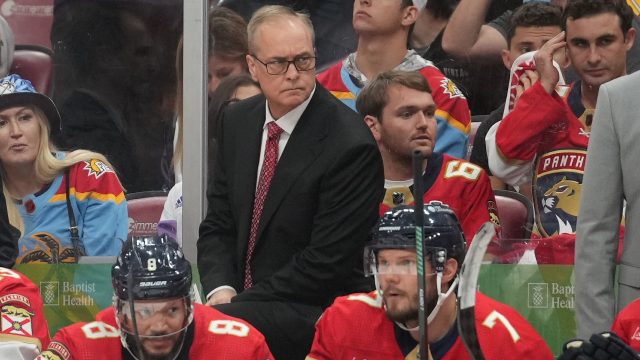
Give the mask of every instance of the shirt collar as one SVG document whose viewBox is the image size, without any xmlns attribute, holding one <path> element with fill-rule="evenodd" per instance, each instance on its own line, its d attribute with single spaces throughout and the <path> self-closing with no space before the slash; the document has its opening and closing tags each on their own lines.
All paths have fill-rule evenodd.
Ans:
<svg viewBox="0 0 640 360">
<path fill-rule="evenodd" d="M 414 50 L 408 50 L 400 64 L 399 64 L 392 70 L 403 71 L 418 71 L 423 68 L 429 66 L 433 66 L 433 63 L 423 58 Z M 356 63 L 357 52 L 353 52 L 346 57 L 343 61 L 343 66 L 347 71 L 351 77 L 355 79 L 358 87 L 362 87 L 368 83 L 369 79 L 357 68 Z"/>
<path fill-rule="evenodd" d="M 266 129 L 268 123 L 272 122 L 276 122 L 279 127 L 283 129 L 283 131 L 289 135 L 292 133 L 297 123 L 307 107 L 316 90 L 315 84 L 314 87 L 308 98 L 302 103 L 278 119 L 277 120 L 273 118 L 270 112 L 268 101 L 266 103 L 266 119 L 264 124 L 263 129 Z"/>
</svg>

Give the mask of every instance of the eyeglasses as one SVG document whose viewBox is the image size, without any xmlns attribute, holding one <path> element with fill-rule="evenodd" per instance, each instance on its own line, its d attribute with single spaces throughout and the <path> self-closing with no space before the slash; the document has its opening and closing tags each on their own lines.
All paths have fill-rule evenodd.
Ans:
<svg viewBox="0 0 640 360">
<path fill-rule="evenodd" d="M 259 62 L 266 67 L 267 73 L 271 75 L 280 75 L 286 73 L 288 70 L 290 65 L 293 64 L 297 71 L 309 71 L 314 69 L 316 65 L 316 57 L 312 56 L 302 56 L 298 57 L 293 60 L 277 60 L 266 62 L 266 63 L 257 58 L 255 55 L 250 55 Z"/>
</svg>

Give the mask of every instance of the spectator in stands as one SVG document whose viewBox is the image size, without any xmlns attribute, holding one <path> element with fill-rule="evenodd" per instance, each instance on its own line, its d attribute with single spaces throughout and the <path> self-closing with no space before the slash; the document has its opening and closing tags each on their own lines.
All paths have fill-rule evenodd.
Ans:
<svg viewBox="0 0 640 360">
<path fill-rule="evenodd" d="M 314 326 L 323 309 L 337 296 L 371 285 L 357 272 L 364 242 L 377 216 L 376 208 L 383 196 L 383 169 L 379 152 L 369 131 L 357 115 L 316 82 L 313 26 L 308 17 L 283 6 L 266 6 L 255 12 L 248 26 L 250 56 L 247 60 L 252 77 L 259 82 L 263 93 L 229 107 L 225 110 L 213 177 L 208 190 L 208 213 L 200 227 L 200 237 L 197 244 L 199 274 L 209 302 L 225 313 L 245 319 L 263 333 L 277 359 L 301 359 L 306 355 L 313 339 Z"/>
<path fill-rule="evenodd" d="M 211 164 L 208 168 L 207 184 L 212 179 L 213 171 L 213 163 L 217 146 L 217 137 L 219 124 L 224 110 L 229 105 L 260 93 L 261 91 L 259 85 L 249 75 L 243 74 L 241 75 L 231 75 L 222 80 L 220 84 L 213 94 L 209 105 L 208 124 L 209 135 L 208 138 L 208 156 L 207 163 Z M 178 182 L 169 192 L 164 207 L 158 226 L 160 233 L 167 233 L 178 240 L 180 245 L 182 242 L 181 234 L 182 222 L 182 208 L 183 204 L 182 191 L 182 182 Z"/>
<path fill-rule="evenodd" d="M 459 222 L 451 209 L 440 203 L 426 203 L 422 214 L 415 214 L 414 207 L 402 206 L 385 213 L 373 230 L 371 238 L 365 249 L 365 273 L 375 276 L 378 291 L 341 296 L 325 311 L 316 326 L 317 330 L 312 348 L 307 360 L 360 359 L 382 359 L 389 360 L 412 359 L 427 359 L 423 353 L 418 355 L 420 336 L 424 333 L 431 353 L 435 359 L 447 359 L 464 360 L 478 358 L 470 355 L 459 334 L 457 298 L 455 292 L 460 278 L 459 274 L 466 251 L 465 241 Z M 522 359 L 553 360 L 553 354 L 543 339 L 536 331 L 516 310 L 476 291 L 475 307 L 472 312 L 476 326 L 478 344 L 486 359 L 518 360 Z M 418 297 L 423 295 L 418 288 L 418 275 L 416 248 L 416 220 L 417 216 L 423 216 L 423 229 L 424 273 L 419 273 L 425 278 L 424 303 L 424 314 L 428 331 L 420 329 Z M 497 319 L 502 323 L 494 327 Z"/>
<path fill-rule="evenodd" d="M 507 36 L 507 48 L 503 49 L 501 53 L 504 66 L 509 70 L 519 56 L 525 53 L 538 50 L 541 46 L 554 36 L 562 31 L 562 13 L 560 8 L 548 4 L 532 2 L 523 5 L 515 11 L 510 20 L 509 32 Z M 504 101 L 501 106 L 494 110 L 482 123 L 477 130 L 471 154 L 470 161 L 482 167 L 490 177 L 493 189 L 506 189 L 506 184 L 491 174 L 489 167 L 485 142 L 485 137 L 489 129 L 496 123 L 502 119 L 505 106 Z"/>
<path fill-rule="evenodd" d="M 536 209 L 537 230 L 543 239 L 536 249 L 536 256 L 539 263 L 573 262 L 576 225 L 580 207 L 582 181 L 593 114 L 600 85 L 626 73 L 626 52 L 631 48 L 636 32 L 631 26 L 633 13 L 623 0 L 573 0 L 567 6 L 564 13 L 564 24 L 566 31 L 557 35 L 545 43 L 534 55 L 535 71 L 530 68 L 519 78 L 523 90 L 512 111 L 490 129 L 486 137 L 487 154 L 492 173 L 510 185 L 533 184 L 533 198 Z M 565 48 L 570 59 L 581 79 L 575 82 L 566 96 L 560 96 L 556 90 L 560 74 L 553 64 L 554 52 L 564 53 Z"/>
<path fill-rule="evenodd" d="M 510 19 L 513 15 L 514 10 L 508 10 L 488 24 L 484 24 L 485 15 L 494 0 L 461 0 L 459 6 L 452 16 L 443 36 L 443 50 L 462 61 L 492 63 L 498 62 L 501 51 L 508 46 L 507 41 L 511 23 Z M 629 73 L 640 69 L 640 39 L 636 38 L 633 43 L 633 48 L 626 54 Z M 569 0 L 550 0 L 551 4 L 564 8 Z M 640 18 L 634 16 L 632 24 L 636 31 L 640 30 Z"/>
<path fill-rule="evenodd" d="M 210 99 L 222 80 L 228 76 L 248 73 L 247 63 L 245 58 L 248 53 L 247 24 L 238 14 L 228 8 L 215 6 L 209 11 L 208 58 L 208 94 Z M 176 62 L 177 77 L 176 124 L 174 135 L 174 149 L 172 162 L 175 176 L 175 183 L 182 182 L 182 170 L 181 166 L 183 150 L 183 106 L 182 99 L 183 93 L 182 89 L 183 67 L 183 40 L 181 39 L 178 46 Z M 209 132 L 213 131 L 209 127 Z"/>
<path fill-rule="evenodd" d="M 164 49 L 139 11 L 126 6 L 116 7 L 109 3 L 98 2 L 61 1 L 55 7 L 52 41 L 55 45 L 56 77 L 56 96 L 60 105 L 62 124 L 54 123 L 54 139 L 61 148 L 71 150 L 80 148 L 98 152 L 105 155 L 118 171 L 125 189 L 129 192 L 164 189 L 173 184 L 169 163 L 173 130 L 172 121 L 173 109 L 163 104 L 167 95 L 165 81 L 174 79 L 170 72 L 165 77 L 161 72 L 165 53 L 172 53 L 175 49 Z M 173 37 L 171 29 L 164 29 L 166 37 Z"/>
<path fill-rule="evenodd" d="M 209 35 L 208 40 L 209 44 L 208 71 L 208 86 L 209 96 L 213 93 L 223 79 L 228 76 L 249 72 L 245 58 L 248 53 L 248 45 L 246 23 L 242 17 L 226 7 L 217 6 L 212 8 L 209 14 Z"/>
<path fill-rule="evenodd" d="M 635 73 L 609 82 L 601 86 L 591 134 L 584 178 L 583 194 L 577 228 L 576 259 L 576 317 L 581 335 L 604 330 L 610 325 L 616 310 L 624 309 L 630 302 L 640 298 L 640 279 L 637 272 L 640 265 L 640 212 L 639 204 L 640 169 L 638 165 L 639 145 L 636 140 L 640 132 L 638 121 L 640 106 L 637 95 L 640 90 L 640 73 Z M 634 317 L 633 327 L 626 323 L 625 334 L 636 350 L 640 350 L 640 315 L 637 302 L 624 318 Z M 625 207 L 625 220 L 624 242 L 619 242 L 621 218 Z M 616 255 L 622 250 L 619 267 L 616 272 L 617 259 Z"/>
<path fill-rule="evenodd" d="M 2 316 L 0 330 L 2 334 L 0 338 L 0 359 L 34 359 L 44 349 L 49 345 L 50 340 L 49 331 L 43 308 L 43 303 L 38 286 L 23 274 L 11 269 L 0 267 L 0 309 Z"/>
<path fill-rule="evenodd" d="M 356 51 L 318 76 L 318 81 L 343 102 L 355 110 L 356 98 L 366 83 L 382 72 L 390 70 L 420 71 L 427 80 L 432 90 L 433 98 L 438 108 L 436 115 L 438 126 L 438 140 L 435 151 L 462 158 L 467 154 L 467 136 L 470 125 L 470 115 L 466 99 L 462 93 L 452 81 L 444 76 L 431 62 L 425 60 L 413 50 L 406 50 L 410 30 L 418 16 L 418 10 L 411 0 L 372 1 L 354 0 L 353 26 L 358 36 L 358 47 Z"/>
<path fill-rule="evenodd" d="M 413 184 L 413 172 L 412 161 L 413 151 L 419 149 L 425 158 L 424 165 L 424 203 L 437 200 L 449 206 L 458 216 L 466 237 L 470 241 L 482 225 L 487 221 L 493 220 L 498 225 L 498 214 L 494 195 L 485 172 L 479 167 L 464 160 L 433 151 L 436 142 L 436 106 L 431 95 L 431 90 L 425 78 L 419 72 L 389 71 L 379 75 L 364 88 L 357 99 L 357 108 L 372 132 L 383 158 L 386 194 L 384 200 L 380 205 L 380 215 L 398 205 L 413 203 L 413 196 L 410 188 Z"/>
<path fill-rule="evenodd" d="M 18 263 L 36 262 L 55 263 L 75 262 L 82 255 L 116 255 L 127 235 L 128 221 L 125 196 L 117 176 L 103 155 L 83 150 L 78 150 L 68 153 L 58 151 L 49 140 L 49 118 L 59 120 L 59 114 L 53 102 L 46 96 L 36 92 L 30 82 L 14 74 L 0 80 L 0 169 L 9 217 L 11 224 L 23 232 L 18 244 L 19 251 Z"/>
<path fill-rule="evenodd" d="M 208 123 L 208 139 L 217 139 L 220 131 L 220 127 L 223 113 L 226 107 L 237 102 L 261 93 L 260 85 L 247 74 L 233 75 L 223 80 L 217 90 L 213 93 L 209 104 Z"/>
<path fill-rule="evenodd" d="M 487 114 L 494 109 L 504 100 L 503 92 L 498 84 L 503 84 L 506 92 L 506 80 L 507 74 L 500 64 L 478 64 L 457 60 L 442 49 L 442 35 L 451 15 L 458 4 L 458 0 L 429 0 L 424 9 L 420 13 L 413 29 L 410 33 L 410 46 L 424 58 L 432 62 L 445 76 L 453 81 L 464 94 L 468 102 L 472 115 Z M 487 91 L 487 83 L 492 84 L 496 91 Z"/>
<path fill-rule="evenodd" d="M 37 360 L 62 359 L 189 359 L 194 360 L 219 359 L 274 360 L 264 338 L 256 329 L 242 320 L 228 316 L 214 309 L 195 302 L 192 280 L 191 265 L 174 239 L 163 237 L 135 237 L 126 242 L 111 271 L 114 294 L 113 306 L 104 310 L 96 316 L 96 322 L 78 323 L 62 328 L 56 335 L 46 351 Z"/>
</svg>

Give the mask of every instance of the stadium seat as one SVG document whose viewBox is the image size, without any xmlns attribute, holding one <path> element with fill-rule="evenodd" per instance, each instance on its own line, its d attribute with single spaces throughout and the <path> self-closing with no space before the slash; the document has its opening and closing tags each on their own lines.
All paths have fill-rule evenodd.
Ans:
<svg viewBox="0 0 640 360">
<path fill-rule="evenodd" d="M 14 73 L 31 82 L 37 91 L 51 96 L 53 73 L 53 62 L 52 58 L 53 54 L 50 49 L 35 45 L 16 45 L 13 58 L 13 62 L 11 66 L 10 73 Z"/>
<path fill-rule="evenodd" d="M 127 204 L 129 220 L 129 227 L 128 236 L 156 235 L 158 223 L 163 210 L 165 201 L 167 196 L 167 192 L 157 191 L 147 191 L 127 194 Z"/>
<path fill-rule="evenodd" d="M 468 135 L 468 146 L 467 153 L 465 159 L 469 160 L 473 147 L 473 145 L 475 137 L 477 130 L 481 123 L 488 115 L 475 115 L 477 116 L 472 116 L 472 120 L 469 134 Z"/>
<path fill-rule="evenodd" d="M 531 201 L 520 193 L 508 190 L 494 190 L 498 211 L 500 221 L 502 229 L 502 239 L 519 239 L 526 240 L 530 239 L 534 221 L 534 207 Z"/>
</svg>

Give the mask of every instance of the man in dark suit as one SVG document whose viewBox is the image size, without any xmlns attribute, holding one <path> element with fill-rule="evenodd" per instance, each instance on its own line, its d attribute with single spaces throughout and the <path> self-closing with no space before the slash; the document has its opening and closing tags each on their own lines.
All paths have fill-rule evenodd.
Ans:
<svg viewBox="0 0 640 360">
<path fill-rule="evenodd" d="M 230 315 L 245 319 L 264 334 L 276 359 L 304 359 L 313 340 L 315 323 L 325 307 L 338 295 L 366 289 L 367 284 L 355 269 L 361 268 L 363 245 L 377 217 L 377 207 L 383 196 L 383 169 L 380 155 L 374 140 L 363 121 L 315 81 L 315 52 L 313 46 L 313 29 L 308 18 L 282 6 L 267 6 L 255 13 L 248 26 L 249 46 L 248 65 L 253 78 L 259 82 L 264 93 L 231 106 L 225 113 L 215 170 L 208 194 L 209 210 L 200 228 L 198 244 L 198 266 L 202 284 L 209 304 Z"/>
</svg>

